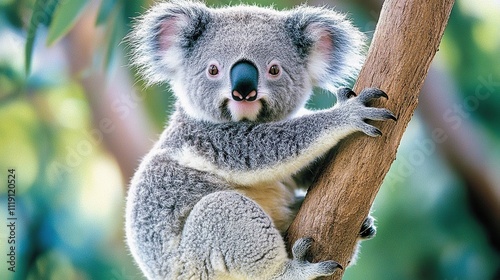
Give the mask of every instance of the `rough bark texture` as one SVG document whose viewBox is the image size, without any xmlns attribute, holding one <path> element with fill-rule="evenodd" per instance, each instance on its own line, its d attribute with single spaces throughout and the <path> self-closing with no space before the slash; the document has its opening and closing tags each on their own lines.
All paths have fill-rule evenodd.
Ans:
<svg viewBox="0 0 500 280">
<path fill-rule="evenodd" d="M 359 229 L 370 208 L 384 178 L 396 156 L 397 147 L 417 105 L 419 93 L 433 57 L 437 52 L 454 0 L 425 0 L 421 1 L 411 0 L 388 0 L 383 5 L 380 17 L 366 61 L 355 86 L 355 93 L 366 87 L 377 87 L 387 92 L 390 98 L 372 105 L 385 107 L 393 111 L 398 118 L 397 122 L 375 123 L 385 135 L 376 139 L 359 134 L 342 141 L 332 158 L 309 191 L 299 212 L 289 229 L 287 238 L 290 244 L 300 237 L 307 236 L 313 237 L 315 242 L 310 252 L 314 261 L 332 259 L 346 267 L 354 250 Z M 341 279 L 343 272 L 339 271 L 331 279 Z"/>
</svg>

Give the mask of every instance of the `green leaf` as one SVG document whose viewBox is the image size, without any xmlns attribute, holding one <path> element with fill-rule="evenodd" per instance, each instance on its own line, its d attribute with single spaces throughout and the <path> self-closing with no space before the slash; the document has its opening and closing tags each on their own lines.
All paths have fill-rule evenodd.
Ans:
<svg viewBox="0 0 500 280">
<path fill-rule="evenodd" d="M 98 15 L 96 21 L 96 25 L 100 25 L 105 23 L 105 22 L 109 17 L 114 7 L 116 6 L 117 0 L 102 0 L 101 6 L 100 6 Z"/>
<path fill-rule="evenodd" d="M 36 34 L 37 29 L 40 24 L 47 24 L 51 19 L 55 9 L 60 1 L 58 0 L 35 0 L 33 11 L 28 28 L 27 37 L 25 48 L 25 68 L 26 74 L 29 74 L 31 69 L 32 56 L 33 50 Z"/>
<path fill-rule="evenodd" d="M 85 7 L 89 2 L 89 0 L 65 0 L 58 5 L 48 31 L 47 40 L 47 44 L 51 45 L 58 41 L 62 37 L 67 34 L 74 25 Z"/>
</svg>

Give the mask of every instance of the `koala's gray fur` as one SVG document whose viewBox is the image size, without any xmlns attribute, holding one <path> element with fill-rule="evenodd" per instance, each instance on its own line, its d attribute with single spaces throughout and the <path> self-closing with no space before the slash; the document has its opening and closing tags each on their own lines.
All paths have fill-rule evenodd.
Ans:
<svg viewBox="0 0 500 280">
<path fill-rule="evenodd" d="M 331 90 L 357 72 L 361 64 L 362 34 L 343 16 L 329 9 L 300 6 L 289 12 L 251 6 L 241 6 L 213 9 L 193 1 L 173 1 L 158 4 L 139 19 L 130 39 L 133 49 L 133 61 L 150 83 L 169 82 L 177 99 L 176 110 L 163 134 L 148 155 L 144 158 L 131 183 L 127 201 L 126 222 L 127 240 L 134 258 L 149 279 L 309 279 L 332 274 L 339 265 L 332 261 L 309 263 L 304 257 L 313 240 L 307 238 L 299 239 L 293 246 L 293 258 L 289 260 L 281 234 L 285 231 L 294 215 L 290 208 L 295 201 L 290 178 L 332 148 L 340 139 L 358 130 L 372 136 L 379 136 L 381 131 L 363 121 L 395 118 L 389 110 L 365 106 L 372 99 L 387 95 L 376 89 L 363 90 L 356 98 L 349 89 L 338 90 L 337 103 L 332 109 L 307 113 L 303 108 L 315 85 Z M 250 61 L 258 71 L 258 99 L 252 102 L 231 100 L 230 68 L 241 60 Z M 367 219 L 359 236 L 369 237 L 374 234 L 373 221 Z M 215 65 L 219 72 L 211 77 L 207 70 L 210 65 Z M 268 68 L 275 64 L 281 72 L 273 76 Z"/>
</svg>

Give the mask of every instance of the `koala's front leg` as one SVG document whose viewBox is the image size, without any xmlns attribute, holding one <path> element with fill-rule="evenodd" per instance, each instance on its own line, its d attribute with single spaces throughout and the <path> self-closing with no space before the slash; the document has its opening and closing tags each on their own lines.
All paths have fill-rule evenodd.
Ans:
<svg viewBox="0 0 500 280">
<path fill-rule="evenodd" d="M 387 96 L 383 91 L 376 89 L 364 89 L 357 97 L 350 89 L 341 89 L 338 94 L 338 103 L 332 108 L 298 118 L 272 123 L 256 123 L 242 122 L 217 124 L 202 122 L 190 122 L 181 130 L 184 135 L 179 136 L 182 147 L 177 154 L 176 158 L 182 165 L 219 175 L 227 180 L 238 184 L 245 185 L 269 181 L 278 181 L 295 173 L 329 150 L 343 138 L 353 132 L 360 131 L 370 136 L 381 136 L 380 130 L 364 121 L 369 120 L 378 120 L 397 119 L 388 109 L 368 107 L 367 103 L 374 99 Z"/>
</svg>

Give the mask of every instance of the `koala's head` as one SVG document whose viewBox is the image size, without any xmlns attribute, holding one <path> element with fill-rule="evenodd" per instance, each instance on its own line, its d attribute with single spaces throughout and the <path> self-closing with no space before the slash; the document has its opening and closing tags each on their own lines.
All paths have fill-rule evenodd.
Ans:
<svg viewBox="0 0 500 280">
<path fill-rule="evenodd" d="M 218 122 L 247 120 L 260 122 L 281 120 L 291 116 L 305 105 L 312 92 L 313 85 L 331 90 L 354 75 L 359 69 L 361 62 L 360 50 L 363 44 L 363 35 L 342 15 L 327 9 L 302 6 L 289 11 L 280 11 L 252 6 L 241 6 L 212 9 L 198 2 L 186 1 L 173 1 L 157 4 L 139 19 L 130 37 L 133 49 L 133 60 L 149 83 L 169 82 L 181 108 L 190 116 L 197 119 Z"/>
</svg>

